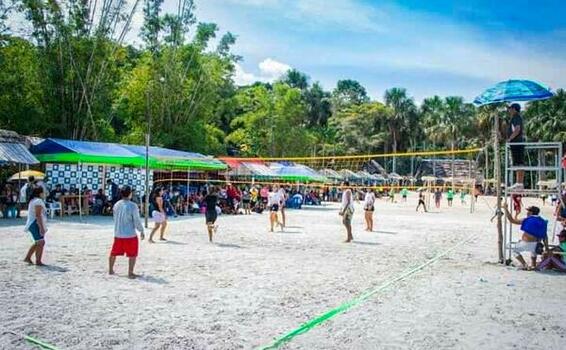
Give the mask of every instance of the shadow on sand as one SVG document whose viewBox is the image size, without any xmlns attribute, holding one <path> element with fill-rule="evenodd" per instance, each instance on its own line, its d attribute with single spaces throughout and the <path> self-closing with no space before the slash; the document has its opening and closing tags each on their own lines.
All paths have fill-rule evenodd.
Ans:
<svg viewBox="0 0 566 350">
<path fill-rule="evenodd" d="M 137 278 L 137 280 L 150 283 L 159 284 L 168 284 L 167 280 L 164 279 L 159 277 L 155 277 L 147 275 L 139 275 Z"/>
<path fill-rule="evenodd" d="M 69 271 L 69 269 L 62 267 L 54 265 L 44 265 L 42 266 L 37 266 L 37 268 L 39 268 L 42 270 L 53 272 L 65 273 Z"/>
<path fill-rule="evenodd" d="M 163 242 L 164 244 L 181 245 L 188 245 L 188 243 L 176 241 L 170 240 Z"/>
<path fill-rule="evenodd" d="M 354 240 L 353 242 L 352 240 L 352 243 L 362 245 L 377 246 L 382 244 L 375 242 L 359 241 Z"/>
<path fill-rule="evenodd" d="M 286 230 L 277 232 L 274 233 L 287 234 L 301 234 L 304 232 L 300 231 L 289 231 Z"/>
<path fill-rule="evenodd" d="M 392 231 L 388 231 L 376 230 L 372 232 L 377 233 L 390 234 L 394 235 L 399 233 L 398 232 Z"/>
<path fill-rule="evenodd" d="M 245 247 L 239 246 L 241 245 L 226 243 L 215 243 L 216 246 L 223 248 L 234 248 L 241 249 Z"/>
</svg>

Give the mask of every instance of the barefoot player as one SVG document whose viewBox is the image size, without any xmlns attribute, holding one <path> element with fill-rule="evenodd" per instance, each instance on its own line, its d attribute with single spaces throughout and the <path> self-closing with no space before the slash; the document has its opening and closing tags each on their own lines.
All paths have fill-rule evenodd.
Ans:
<svg viewBox="0 0 566 350">
<path fill-rule="evenodd" d="M 28 213 L 25 231 L 30 233 L 33 243 L 29 249 L 24 261 L 30 264 L 34 264 L 31 259 L 35 253 L 36 266 L 43 266 L 42 260 L 42 256 L 45 243 L 45 235 L 47 231 L 46 222 L 47 222 L 46 207 L 42 197 L 44 196 L 43 187 L 35 187 L 31 192 L 30 201 L 28 207 Z"/>
<path fill-rule="evenodd" d="M 114 231 L 115 236 L 109 259 L 109 274 L 114 275 L 114 265 L 116 260 L 116 256 L 126 255 L 129 259 L 128 270 L 128 277 L 132 279 L 137 277 L 134 271 L 138 250 L 139 244 L 136 230 L 140 232 L 140 237 L 142 241 L 144 237 L 143 227 L 140 218 L 138 205 L 131 201 L 131 187 L 125 186 L 121 191 L 121 199 L 113 206 L 113 213 L 115 226 Z"/>
</svg>

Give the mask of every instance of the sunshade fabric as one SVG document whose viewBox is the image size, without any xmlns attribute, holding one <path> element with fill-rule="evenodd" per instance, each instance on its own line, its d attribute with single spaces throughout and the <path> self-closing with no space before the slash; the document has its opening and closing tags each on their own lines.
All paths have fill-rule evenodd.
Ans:
<svg viewBox="0 0 566 350">
<path fill-rule="evenodd" d="M 234 158 L 224 157 L 219 159 L 230 167 L 230 176 L 236 176 L 234 177 L 243 176 L 251 176 L 259 178 L 273 178 L 277 177 L 274 171 L 270 168 L 262 161 L 248 160 Z"/>
<path fill-rule="evenodd" d="M 327 179 L 312 169 L 306 166 L 297 164 L 293 165 L 285 165 L 281 163 L 273 163 L 269 166 L 275 173 L 278 177 L 284 180 L 295 181 L 325 182 Z"/>
<path fill-rule="evenodd" d="M 361 178 L 359 175 L 348 169 L 343 169 L 338 172 L 343 176 L 343 178 L 351 180 L 360 180 Z"/>
<path fill-rule="evenodd" d="M 26 170 L 14 174 L 7 180 L 11 182 L 16 181 L 27 181 L 30 176 L 34 176 L 35 180 L 40 180 L 44 179 L 45 175 L 43 172 L 32 170 Z"/>
<path fill-rule="evenodd" d="M 32 151 L 40 161 L 47 162 L 78 163 L 113 164 L 117 165 L 141 167 L 145 166 L 145 147 L 110 143 L 80 141 L 56 139 L 47 139 L 33 148 Z M 154 169 L 182 169 L 189 168 L 195 170 L 221 170 L 226 169 L 226 165 L 212 158 L 196 153 L 177 151 L 152 146 L 149 150 L 149 155 L 150 167 Z"/>
<path fill-rule="evenodd" d="M 549 90 L 549 89 L 541 84 L 530 80 L 510 80 L 501 82 L 486 90 L 474 100 L 474 103 L 478 105 L 485 105 L 494 103 L 505 102 L 532 101 L 550 98 L 554 95 Z"/>
<path fill-rule="evenodd" d="M 29 165 L 38 164 L 39 162 L 37 158 L 32 155 L 24 145 L 19 143 L 7 143 L 0 143 L 0 164 L 5 163 L 25 164 Z"/>
<path fill-rule="evenodd" d="M 343 176 L 336 171 L 332 169 L 323 169 L 319 171 L 320 174 L 328 178 L 336 180 L 342 180 L 343 178 Z"/>
</svg>

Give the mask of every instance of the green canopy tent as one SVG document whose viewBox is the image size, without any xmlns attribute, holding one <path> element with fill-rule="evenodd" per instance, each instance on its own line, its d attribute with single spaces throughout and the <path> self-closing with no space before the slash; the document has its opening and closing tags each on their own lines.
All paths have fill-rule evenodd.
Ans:
<svg viewBox="0 0 566 350">
<path fill-rule="evenodd" d="M 47 139 L 32 148 L 32 152 L 39 161 L 54 163 L 82 163 L 114 165 L 137 167 L 145 167 L 145 146 L 140 146 L 98 142 L 52 139 Z M 224 170 L 228 167 L 223 163 L 213 158 L 198 153 L 186 152 L 151 146 L 149 150 L 149 165 L 151 169 L 182 170 L 190 169 L 208 171 Z"/>
</svg>

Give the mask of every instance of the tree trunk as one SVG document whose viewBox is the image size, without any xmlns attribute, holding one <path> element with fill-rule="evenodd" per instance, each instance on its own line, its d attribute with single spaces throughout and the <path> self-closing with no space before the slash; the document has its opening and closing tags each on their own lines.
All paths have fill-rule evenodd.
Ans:
<svg viewBox="0 0 566 350">
<path fill-rule="evenodd" d="M 451 168 L 452 178 L 452 182 L 451 187 L 452 191 L 454 191 L 455 175 L 455 156 L 454 151 L 455 145 L 454 134 L 451 141 L 452 160 Z"/>
<path fill-rule="evenodd" d="M 488 145 L 486 145 L 485 148 L 485 163 L 484 172 L 485 172 L 484 176 L 485 180 L 489 179 L 489 152 Z"/>
<path fill-rule="evenodd" d="M 393 138 L 392 153 L 396 153 L 397 151 L 397 143 L 396 134 L 397 133 L 393 132 Z M 393 156 L 392 163 L 392 172 L 395 173 L 396 173 L 396 158 L 397 157 Z"/>
</svg>

